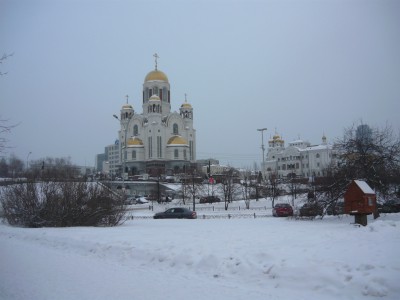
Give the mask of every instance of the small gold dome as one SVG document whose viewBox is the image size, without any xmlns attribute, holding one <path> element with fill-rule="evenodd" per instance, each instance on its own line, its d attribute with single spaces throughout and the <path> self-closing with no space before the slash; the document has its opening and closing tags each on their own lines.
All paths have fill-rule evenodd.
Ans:
<svg viewBox="0 0 400 300">
<path fill-rule="evenodd" d="M 149 98 L 149 101 L 161 101 L 158 95 L 155 94 L 153 95 Z"/>
<path fill-rule="evenodd" d="M 191 110 L 192 106 L 188 103 L 186 102 L 182 104 L 181 107 L 182 108 L 190 108 Z"/>
<path fill-rule="evenodd" d="M 125 110 L 132 110 L 133 108 L 130 104 L 126 104 L 122 106 L 122 109 Z"/>
<path fill-rule="evenodd" d="M 136 137 L 132 137 L 128 140 L 127 145 L 130 146 L 143 146 L 143 144 L 142 140 Z"/>
<path fill-rule="evenodd" d="M 174 136 L 170 138 L 167 143 L 169 145 L 187 145 L 187 142 L 183 137 L 179 136 Z"/>
<path fill-rule="evenodd" d="M 152 70 L 154 71 L 149 72 L 145 78 L 145 82 L 152 81 L 163 81 L 168 82 L 168 76 L 167 78 L 166 74 L 159 70 Z"/>
</svg>

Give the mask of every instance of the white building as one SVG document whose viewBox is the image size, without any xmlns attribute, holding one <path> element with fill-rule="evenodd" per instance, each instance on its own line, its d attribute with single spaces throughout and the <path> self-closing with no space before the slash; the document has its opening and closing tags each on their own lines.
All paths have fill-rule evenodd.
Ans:
<svg viewBox="0 0 400 300">
<path fill-rule="evenodd" d="M 119 131 L 119 150 L 121 154 L 120 164 L 124 170 L 125 175 L 131 175 L 148 174 L 151 176 L 157 176 L 163 174 L 171 174 L 183 172 L 183 166 L 190 166 L 196 162 L 196 132 L 193 126 L 193 107 L 186 101 L 180 106 L 179 111 L 171 111 L 170 83 L 166 74 L 157 69 L 157 61 L 156 59 L 155 69 L 147 74 L 144 80 L 142 96 L 142 113 L 137 113 L 131 105 L 127 103 L 122 106 L 119 117 L 121 128 Z"/>
<path fill-rule="evenodd" d="M 305 178 L 325 176 L 326 174 L 326 170 L 330 165 L 335 163 L 336 154 L 331 145 L 327 143 L 325 135 L 322 138 L 322 144 L 318 145 L 310 145 L 310 143 L 302 140 L 296 140 L 289 143 L 288 147 L 285 147 L 285 143 L 279 135 L 275 135 L 268 143 L 269 147 L 265 163 L 265 175 L 267 179 L 274 175 L 282 179 L 296 177 Z"/>
</svg>

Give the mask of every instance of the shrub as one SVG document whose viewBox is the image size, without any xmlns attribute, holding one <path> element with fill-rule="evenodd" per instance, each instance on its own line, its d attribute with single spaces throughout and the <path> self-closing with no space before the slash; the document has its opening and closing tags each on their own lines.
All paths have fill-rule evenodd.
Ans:
<svg viewBox="0 0 400 300">
<path fill-rule="evenodd" d="M 22 184 L 17 184 L 5 187 L 0 197 L 0 200 L 3 207 L 4 215 L 10 225 L 29 227 L 57 227 L 80 226 L 115 226 L 122 223 L 125 212 L 122 198 L 114 194 L 108 189 L 95 183 L 79 182 L 43 182 L 39 183 L 29 182 Z"/>
</svg>

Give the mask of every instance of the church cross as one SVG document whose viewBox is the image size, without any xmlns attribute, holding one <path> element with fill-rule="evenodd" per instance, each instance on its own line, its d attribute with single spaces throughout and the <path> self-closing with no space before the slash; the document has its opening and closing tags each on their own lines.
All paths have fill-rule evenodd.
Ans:
<svg viewBox="0 0 400 300">
<path fill-rule="evenodd" d="M 153 56 L 155 59 L 155 70 L 157 70 L 157 60 L 159 57 L 157 53 L 156 52 Z"/>
</svg>

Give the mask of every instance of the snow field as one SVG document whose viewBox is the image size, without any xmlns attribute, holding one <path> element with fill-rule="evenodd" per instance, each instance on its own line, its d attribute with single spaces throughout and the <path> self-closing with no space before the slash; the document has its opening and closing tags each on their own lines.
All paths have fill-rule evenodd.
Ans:
<svg viewBox="0 0 400 300">
<path fill-rule="evenodd" d="M 369 220 L 369 225 L 365 227 L 352 226 L 353 217 L 326 217 L 322 220 L 300 220 L 275 218 L 203 220 L 133 220 L 114 228 L 52 228 L 26 229 L 0 225 L 1 250 L 0 261 L 0 274 L 3 279 L 0 284 L 0 299 L 124 299 L 250 299 L 338 299 L 400 299 L 400 262 L 398 255 L 400 248 L 400 214 L 382 216 L 376 220 Z"/>
</svg>

